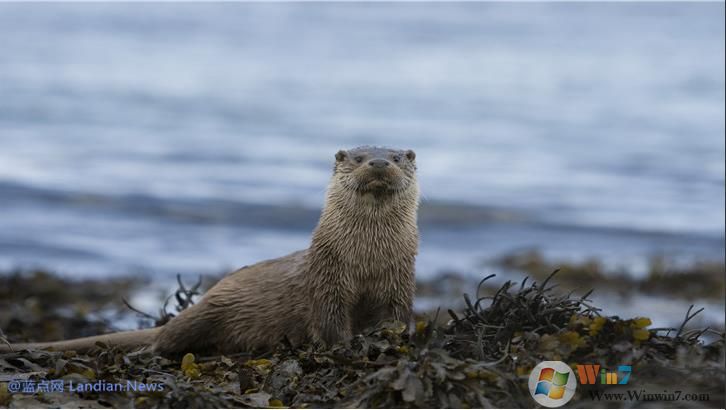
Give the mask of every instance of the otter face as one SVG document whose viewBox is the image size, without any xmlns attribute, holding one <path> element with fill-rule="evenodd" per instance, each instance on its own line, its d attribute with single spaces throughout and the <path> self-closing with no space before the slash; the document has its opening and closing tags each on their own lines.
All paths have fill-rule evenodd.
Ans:
<svg viewBox="0 0 726 410">
<path fill-rule="evenodd" d="M 364 146 L 345 151 L 341 150 L 336 154 L 335 175 L 338 180 L 348 188 L 352 189 L 361 194 L 372 193 L 377 195 L 386 194 L 391 194 L 405 190 L 415 182 L 415 153 L 411 150 L 399 150 Z"/>
</svg>

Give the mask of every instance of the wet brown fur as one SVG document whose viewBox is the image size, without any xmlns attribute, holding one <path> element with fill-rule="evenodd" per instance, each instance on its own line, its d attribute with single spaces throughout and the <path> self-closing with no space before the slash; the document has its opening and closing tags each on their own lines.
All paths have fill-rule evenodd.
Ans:
<svg viewBox="0 0 726 410">
<path fill-rule="evenodd" d="M 414 152 L 371 147 L 361 147 L 338 152 L 323 211 L 309 248 L 280 258 L 260 262 L 231 273 L 209 290 L 197 304 L 189 308 L 160 328 L 126 333 L 122 343 L 114 343 L 113 335 L 106 335 L 105 343 L 113 345 L 153 345 L 153 350 L 165 355 L 204 351 L 227 353 L 269 348 L 287 337 L 293 344 L 310 340 L 331 343 L 349 338 L 356 332 L 385 319 L 395 319 L 408 322 L 415 290 L 414 263 L 418 245 L 417 212 L 419 195 L 415 172 L 415 156 Z M 36 344 L 38 348 L 54 347 L 54 344 Z M 85 346 L 95 343 L 94 338 L 86 338 Z M 74 350 L 85 350 L 77 342 Z M 382 168 L 380 161 L 387 161 L 388 165 Z M 376 159 L 378 167 L 370 165 Z"/>
</svg>

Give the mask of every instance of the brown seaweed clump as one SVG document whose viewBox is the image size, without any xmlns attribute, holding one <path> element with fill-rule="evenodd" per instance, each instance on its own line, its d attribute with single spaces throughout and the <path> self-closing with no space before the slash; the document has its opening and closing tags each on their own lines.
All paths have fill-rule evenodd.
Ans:
<svg viewBox="0 0 726 410">
<path fill-rule="evenodd" d="M 115 330 L 112 324 L 117 318 L 128 314 L 121 300 L 135 291 L 143 284 L 141 280 L 127 277 L 102 280 L 84 279 L 71 280 L 45 271 L 14 271 L 4 274 L 0 272 L 0 328 L 16 342 L 58 340 L 90 336 Z"/>
<path fill-rule="evenodd" d="M 535 278 L 544 279 L 555 269 L 559 270 L 558 282 L 567 286 L 576 286 L 582 283 L 587 283 L 601 291 L 609 290 L 625 294 L 649 294 L 689 300 L 697 299 L 723 301 L 726 294 L 726 268 L 723 261 L 698 261 L 682 267 L 662 256 L 655 256 L 651 258 L 647 274 L 641 278 L 632 277 L 625 269 L 607 269 L 600 260 L 592 258 L 579 263 L 547 260 L 539 250 L 533 249 L 511 253 L 498 258 L 493 262 L 498 266 L 509 270 L 525 272 Z"/>
</svg>

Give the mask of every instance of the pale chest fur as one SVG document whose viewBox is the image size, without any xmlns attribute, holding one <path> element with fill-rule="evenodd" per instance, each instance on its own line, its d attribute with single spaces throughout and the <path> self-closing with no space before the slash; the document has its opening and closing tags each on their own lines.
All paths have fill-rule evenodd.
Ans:
<svg viewBox="0 0 726 410">
<path fill-rule="evenodd" d="M 345 223 L 339 223 L 334 230 L 327 231 L 325 241 L 328 249 L 340 263 L 338 271 L 344 281 L 356 284 L 355 288 L 365 293 L 379 291 L 383 288 L 392 286 L 403 280 L 412 280 L 415 258 L 418 248 L 418 234 L 416 225 L 415 214 L 408 210 L 398 213 L 393 210 L 382 209 L 378 212 L 372 211 L 349 216 Z"/>
</svg>

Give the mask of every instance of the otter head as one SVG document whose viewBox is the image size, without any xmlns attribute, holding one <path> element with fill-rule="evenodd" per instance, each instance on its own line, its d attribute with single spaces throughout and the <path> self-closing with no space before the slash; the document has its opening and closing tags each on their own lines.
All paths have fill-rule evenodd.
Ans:
<svg viewBox="0 0 726 410">
<path fill-rule="evenodd" d="M 416 154 L 411 150 L 402 150 L 364 146 L 348 150 L 342 150 L 335 154 L 336 161 L 333 178 L 342 186 L 360 195 L 372 194 L 378 198 L 393 195 L 416 187 L 415 173 L 416 169 L 415 160 Z"/>
</svg>

